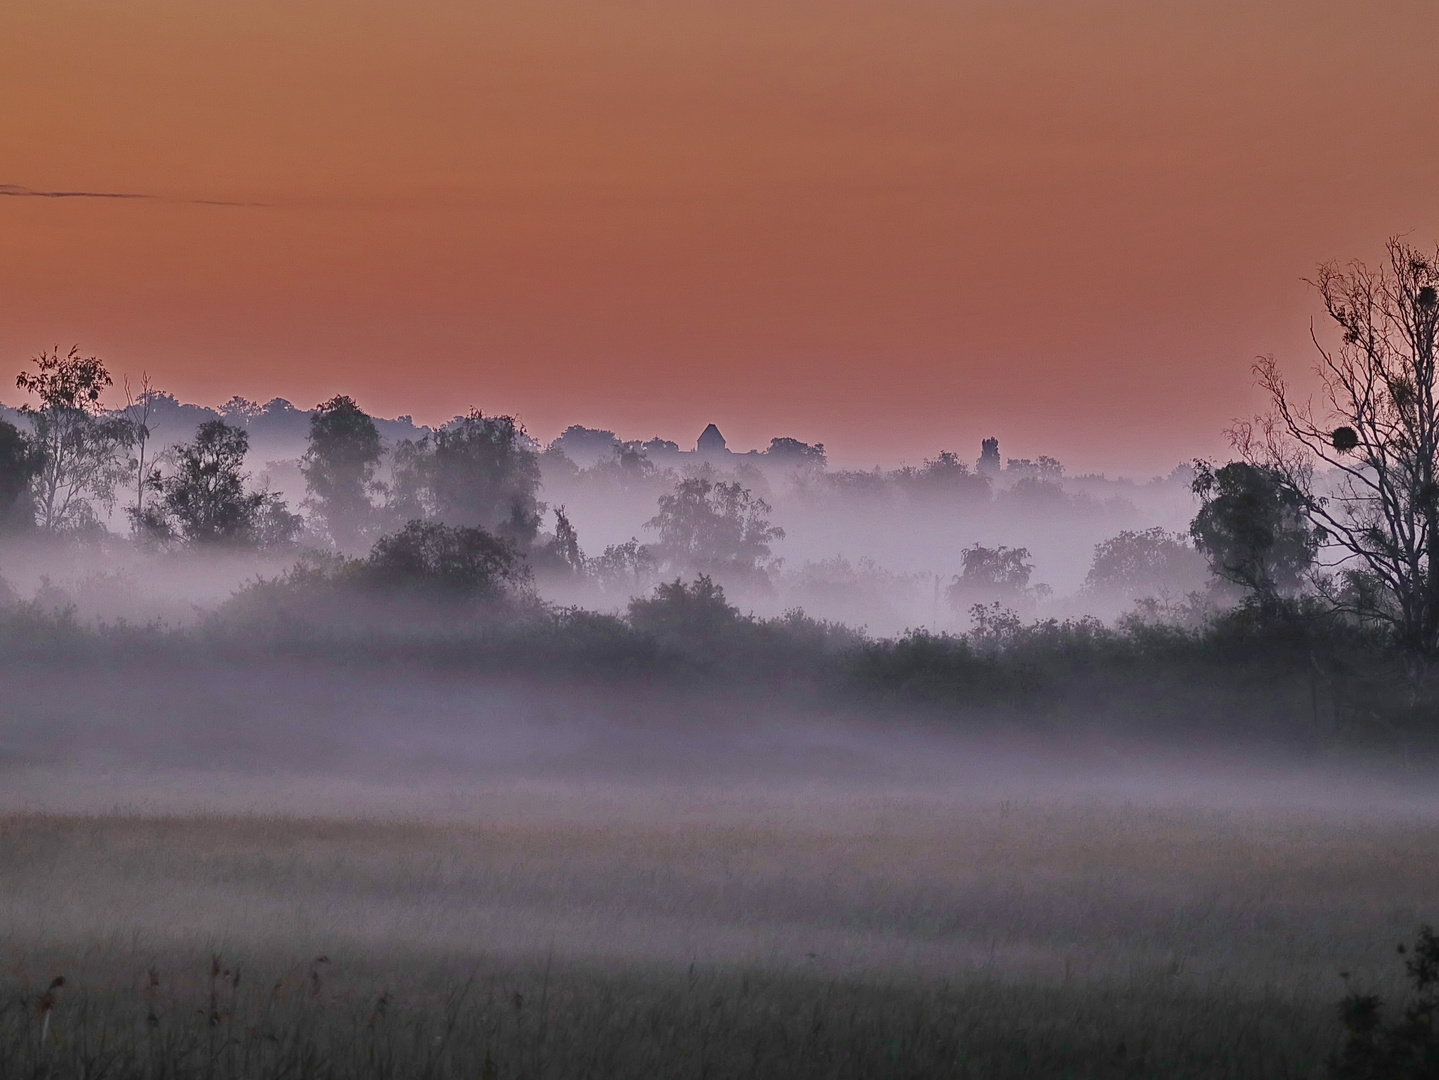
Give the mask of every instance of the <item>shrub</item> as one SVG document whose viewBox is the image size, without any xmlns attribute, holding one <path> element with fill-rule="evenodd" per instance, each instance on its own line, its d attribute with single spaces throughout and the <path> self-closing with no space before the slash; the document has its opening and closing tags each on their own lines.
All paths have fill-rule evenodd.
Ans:
<svg viewBox="0 0 1439 1080">
<path fill-rule="evenodd" d="M 522 557 L 514 544 L 477 527 L 452 526 L 418 520 L 409 522 L 401 531 L 380 538 L 367 558 L 357 569 L 356 575 L 362 583 L 385 589 L 419 592 L 446 598 L 465 599 L 497 597 L 508 586 L 523 582 L 527 576 Z"/>
<path fill-rule="evenodd" d="M 628 606 L 629 620 L 636 629 L 659 637 L 712 638 L 731 630 L 743 619 L 738 609 L 728 603 L 723 588 L 706 575 L 700 575 L 688 586 L 680 579 L 658 585 L 651 597 L 633 599 Z"/>
<path fill-rule="evenodd" d="M 1439 1030 L 1435 1029 L 1439 1011 L 1439 938 L 1428 925 L 1421 927 L 1411 951 L 1401 944 L 1397 952 L 1405 958 L 1406 973 L 1413 985 L 1413 996 L 1397 1019 L 1386 1023 L 1382 998 L 1376 994 L 1362 994 L 1352 991 L 1339 1003 L 1338 1010 L 1346 1034 L 1342 1048 L 1331 1065 L 1335 1080 L 1432 1080 L 1439 1075 Z"/>
</svg>

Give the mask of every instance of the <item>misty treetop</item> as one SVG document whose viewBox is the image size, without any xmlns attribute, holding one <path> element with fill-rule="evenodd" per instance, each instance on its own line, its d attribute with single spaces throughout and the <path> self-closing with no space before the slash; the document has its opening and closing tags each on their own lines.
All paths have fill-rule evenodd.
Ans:
<svg viewBox="0 0 1439 1080">
<path fill-rule="evenodd" d="M 952 603 L 965 606 L 974 604 L 1001 603 L 1013 608 L 1024 606 L 1030 600 L 1043 598 L 1048 592 L 1048 585 L 1030 586 L 1030 580 L 1035 567 L 1029 562 L 1030 552 L 1025 548 L 1012 548 L 1002 545 L 993 548 L 975 544 L 963 550 L 961 554 L 963 569 L 953 582 L 948 591 Z"/>
<path fill-rule="evenodd" d="M 192 544 L 273 547 L 291 543 L 300 532 L 302 521 L 273 493 L 247 489 L 243 464 L 248 448 L 248 433 L 217 420 L 202 423 L 193 441 L 174 447 L 174 470 L 168 475 L 153 475 L 150 484 L 163 494 L 159 503 L 147 507 L 136 526 L 153 541 L 164 541 L 178 537 Z"/>
<path fill-rule="evenodd" d="M 361 545 L 373 527 L 373 498 L 386 490 L 376 477 L 383 455 L 382 439 L 372 417 L 363 412 L 350 397 L 339 395 L 319 405 L 310 416 L 307 450 L 301 460 L 301 470 L 310 493 L 305 505 L 316 515 L 331 542 L 341 550 L 350 551 Z"/>
<path fill-rule="evenodd" d="M 514 418 L 507 416 L 486 416 L 475 409 L 423 439 L 402 447 L 403 456 L 398 462 L 394 481 L 398 494 L 415 502 L 446 523 L 488 529 L 527 549 L 538 534 L 542 509 L 537 497 L 541 481 L 537 450 Z"/>
<path fill-rule="evenodd" d="M 1204 555 L 1184 536 L 1171 533 L 1159 526 L 1141 530 L 1125 530 L 1096 546 L 1093 561 L 1084 584 L 1085 590 L 1093 594 L 1122 596 L 1135 599 L 1147 596 L 1161 596 L 1167 591 L 1174 591 L 1181 595 L 1198 592 L 1206 588 L 1209 571 Z"/>
<path fill-rule="evenodd" d="M 658 513 L 644 525 L 658 534 L 655 555 L 664 567 L 683 573 L 727 575 L 738 579 L 755 579 L 771 567 L 771 543 L 785 536 L 783 529 L 770 523 L 771 506 L 735 481 L 726 483 L 701 476 L 682 480 L 671 493 L 659 497 Z"/>
</svg>

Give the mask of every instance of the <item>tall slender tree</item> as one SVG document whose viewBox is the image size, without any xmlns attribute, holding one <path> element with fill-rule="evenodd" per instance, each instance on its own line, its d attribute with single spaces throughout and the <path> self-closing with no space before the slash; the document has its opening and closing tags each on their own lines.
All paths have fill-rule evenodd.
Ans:
<svg viewBox="0 0 1439 1080">
<path fill-rule="evenodd" d="M 353 550 L 363 546 L 367 534 L 374 522 L 374 508 L 370 497 L 381 489 L 375 479 L 382 455 L 382 441 L 374 422 L 350 397 L 341 395 L 320 404 L 311 415 L 307 449 L 301 461 L 301 470 L 306 480 L 308 495 L 305 505 L 319 517 L 332 542 L 342 550 Z"/>
<path fill-rule="evenodd" d="M 30 423 L 40 464 L 33 481 L 36 523 L 47 532 L 98 526 L 94 505 L 112 507 L 117 484 L 127 475 L 127 465 L 118 453 L 133 439 L 130 423 L 122 417 L 106 416 L 100 398 L 113 381 L 103 360 L 97 357 L 82 357 L 77 346 L 62 355 L 55 348 L 32 359 L 35 370 L 17 375 L 16 386 L 34 395 L 38 402 L 20 407 Z"/>
<path fill-rule="evenodd" d="M 147 372 L 141 378 L 138 395 L 133 392 L 127 377 L 124 382 L 125 404 L 123 414 L 130 427 L 130 444 L 133 451 L 128 463 L 135 487 L 135 503 L 126 509 L 136 532 L 144 532 L 147 519 L 146 493 L 154 489 L 151 475 L 155 468 L 154 456 L 150 452 L 151 429 L 150 422 L 156 399 L 162 396 L 155 389 Z"/>
</svg>

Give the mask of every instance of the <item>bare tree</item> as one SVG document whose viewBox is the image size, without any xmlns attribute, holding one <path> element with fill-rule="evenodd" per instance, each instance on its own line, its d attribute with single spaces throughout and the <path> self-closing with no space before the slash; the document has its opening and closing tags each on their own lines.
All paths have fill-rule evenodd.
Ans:
<svg viewBox="0 0 1439 1080">
<path fill-rule="evenodd" d="M 1296 401 L 1272 357 L 1261 358 L 1254 367 L 1259 383 L 1271 398 L 1271 412 L 1253 422 L 1238 424 L 1231 434 L 1245 460 L 1275 469 L 1302 498 L 1311 521 L 1322 527 L 1338 555 L 1328 563 L 1339 572 L 1338 584 L 1320 583 L 1337 606 L 1391 626 L 1405 647 L 1431 656 L 1439 652 L 1439 564 L 1434 558 L 1439 539 L 1439 413 L 1435 393 L 1436 338 L 1439 334 L 1439 255 L 1430 258 L 1396 237 L 1387 243 L 1387 262 L 1376 269 L 1359 262 L 1323 265 L 1313 282 L 1340 337 L 1337 345 L 1325 345 L 1315 332 L 1320 401 Z M 1330 472 L 1316 476 L 1315 465 L 1329 466 Z"/>
</svg>

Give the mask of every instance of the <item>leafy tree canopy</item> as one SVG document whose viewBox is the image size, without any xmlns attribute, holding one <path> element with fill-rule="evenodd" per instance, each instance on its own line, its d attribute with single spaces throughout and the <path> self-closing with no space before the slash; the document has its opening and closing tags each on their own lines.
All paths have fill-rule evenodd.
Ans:
<svg viewBox="0 0 1439 1080">
<path fill-rule="evenodd" d="M 55 348 L 32 359 L 35 371 L 19 373 L 15 385 L 36 397 L 38 404 L 26 403 L 20 408 L 32 425 L 32 444 L 39 464 L 32 479 L 36 523 L 47 532 L 100 528 L 95 503 L 106 509 L 114 502 L 116 485 L 126 476 L 126 466 L 116 453 L 132 441 L 131 425 L 122 417 L 104 416 L 100 398 L 113 381 L 103 360 L 81 355 L 77 345 L 62 355 Z"/>
<path fill-rule="evenodd" d="M 248 450 L 248 433 L 217 419 L 201 424 L 193 441 L 175 448 L 175 470 L 172 475 L 155 481 L 163 493 L 159 514 L 142 523 L 154 535 L 178 534 L 188 542 L 204 545 L 226 544 L 268 546 L 292 541 L 300 526 L 299 517 L 288 512 L 280 498 L 270 493 L 246 491 L 243 463 Z"/>
<path fill-rule="evenodd" d="M 1171 533 L 1160 526 L 1138 531 L 1126 530 L 1096 545 L 1092 564 L 1085 581 L 1085 591 L 1097 594 L 1135 596 L 1171 590 L 1183 593 L 1201 588 L 1207 575 L 1205 559 L 1183 535 Z"/>
<path fill-rule="evenodd" d="M 764 452 L 766 457 L 802 465 L 824 466 L 826 462 L 826 452 L 823 443 L 809 444 L 791 437 L 772 438 L 769 448 Z"/>
<path fill-rule="evenodd" d="M 1034 592 L 1029 585 L 1033 570 L 1028 549 L 1023 547 L 1014 548 L 1002 545 L 993 548 L 975 544 L 961 551 L 962 573 L 955 578 L 947 593 L 952 603 L 964 606 L 979 602 L 1017 602 L 1028 598 Z M 1045 585 L 1034 588 L 1047 591 Z"/>
<path fill-rule="evenodd" d="M 412 519 L 435 517 L 447 524 L 483 528 L 513 542 L 522 550 L 528 550 L 538 534 L 543 508 L 536 498 L 541 479 L 539 455 L 520 424 L 510 416 L 487 417 L 475 409 L 421 440 L 404 442 L 396 448 L 391 510 Z"/>
<path fill-rule="evenodd" d="M 700 575 L 689 585 L 679 579 L 658 585 L 650 597 L 633 599 L 628 606 L 629 621 L 637 629 L 665 637 L 715 636 L 733 627 L 741 618 L 740 611 L 727 601 L 723 587 L 705 575 Z"/>
<path fill-rule="evenodd" d="M 468 599 L 497 597 L 506 586 L 525 581 L 524 559 L 513 543 L 479 528 L 415 520 L 397 532 L 379 539 L 359 572 L 365 583 L 385 589 L 417 592 L 437 598 Z"/>
<path fill-rule="evenodd" d="M 301 468 L 309 493 L 307 504 L 319 516 L 331 538 L 341 549 L 353 547 L 361 541 L 374 516 L 374 508 L 369 497 L 378 490 L 375 477 L 382 455 L 382 441 L 373 419 L 361 410 L 351 398 L 341 395 L 319 405 L 311 415 L 308 447 L 301 461 Z"/>
<path fill-rule="evenodd" d="M 1305 496 L 1276 468 L 1236 461 L 1216 469 L 1205 463 L 1198 464 L 1192 489 L 1204 502 L 1190 529 L 1197 546 L 1206 554 L 1214 575 L 1248 589 L 1264 600 L 1292 593 L 1299 588 L 1325 537 L 1324 530 L 1310 523 Z"/>
<path fill-rule="evenodd" d="M 32 480 L 43 464 L 39 450 L 25 434 L 8 422 L 0 421 L 0 532 L 14 532 L 34 525 L 34 511 L 30 488 Z"/>
<path fill-rule="evenodd" d="M 645 524 L 659 534 L 654 554 L 666 565 L 679 570 L 744 579 L 764 578 L 771 551 L 771 542 L 784 537 L 784 530 L 769 523 L 770 505 L 737 482 L 716 481 L 706 476 L 682 480 L 671 493 L 659 497 L 659 513 Z"/>
</svg>

